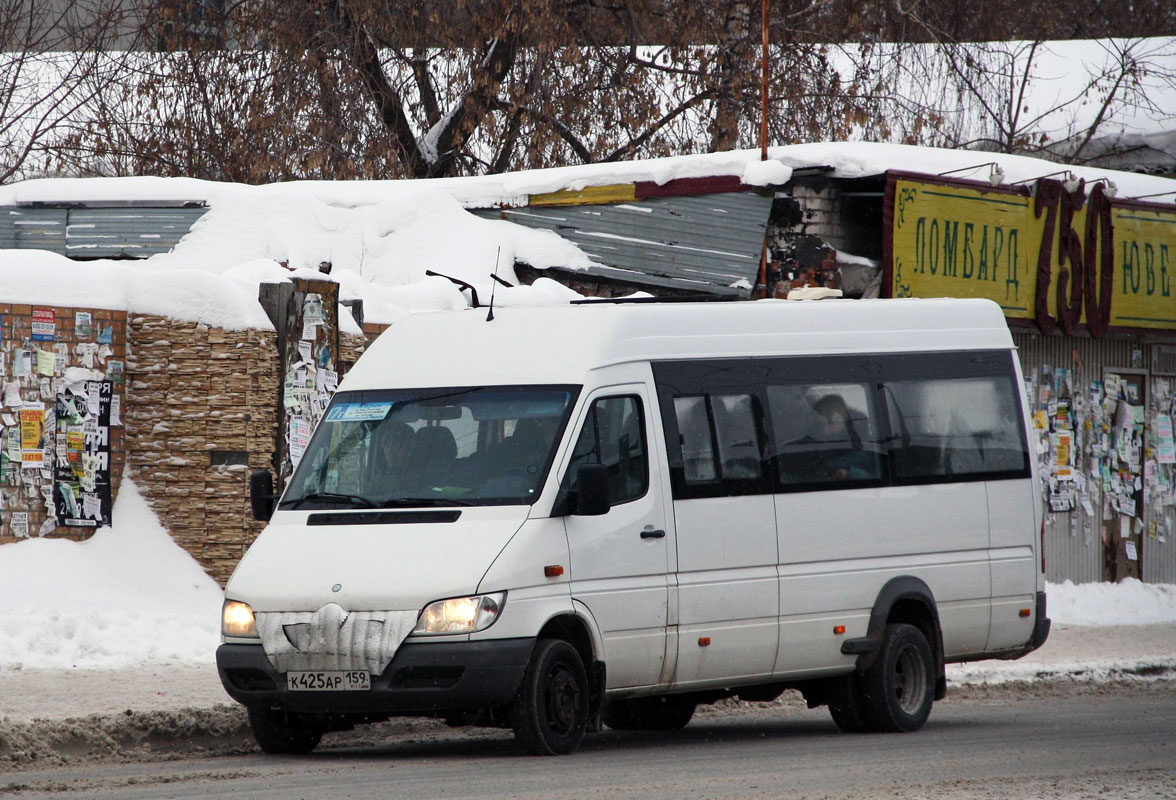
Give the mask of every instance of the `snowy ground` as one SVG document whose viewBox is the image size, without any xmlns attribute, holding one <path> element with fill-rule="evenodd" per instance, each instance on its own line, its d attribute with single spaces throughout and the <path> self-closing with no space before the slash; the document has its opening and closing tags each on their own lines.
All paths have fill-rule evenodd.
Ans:
<svg viewBox="0 0 1176 800">
<path fill-rule="evenodd" d="M 130 480 L 126 480 L 115 505 L 113 523 L 86 542 L 34 539 L 0 547 L 0 714 L 0 719 L 23 720 L 119 713 L 132 708 L 138 712 L 211 707 L 229 701 L 217 679 L 213 658 L 219 639 L 220 588 L 169 537 Z M 1051 585 L 1048 589 L 1049 613 L 1055 629 L 1045 647 L 1018 662 L 992 661 L 949 666 L 949 681 L 954 685 L 1055 679 L 1104 680 L 1171 678 L 1176 671 L 1176 586 L 1125 582 L 1121 584 Z"/>
</svg>

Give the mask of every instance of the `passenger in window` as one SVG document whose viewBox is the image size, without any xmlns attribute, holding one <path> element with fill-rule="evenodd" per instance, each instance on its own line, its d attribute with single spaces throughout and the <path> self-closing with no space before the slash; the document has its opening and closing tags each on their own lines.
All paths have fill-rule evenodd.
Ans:
<svg viewBox="0 0 1176 800">
<path fill-rule="evenodd" d="M 828 449 L 814 452 L 814 471 L 818 481 L 858 480 L 874 478 L 878 475 L 876 455 L 863 450 L 860 436 L 856 430 L 848 407 L 844 399 L 838 394 L 830 394 L 823 397 L 813 405 L 819 419 L 820 429 L 815 439 L 829 445 Z"/>
<path fill-rule="evenodd" d="M 403 490 L 403 483 L 405 479 L 407 462 L 412 451 L 416 432 L 406 423 L 395 421 L 386 421 L 376 430 L 373 462 L 368 481 L 372 487 L 368 490 L 378 495 L 390 495 Z"/>
<path fill-rule="evenodd" d="M 386 470 L 395 465 L 404 463 L 412 449 L 415 433 L 411 426 L 402 422 L 385 422 L 379 429 L 378 469 Z"/>
</svg>

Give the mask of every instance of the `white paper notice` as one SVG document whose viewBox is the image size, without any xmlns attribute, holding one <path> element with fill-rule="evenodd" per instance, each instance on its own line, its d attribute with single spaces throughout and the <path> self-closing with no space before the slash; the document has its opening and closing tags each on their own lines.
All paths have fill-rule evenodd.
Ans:
<svg viewBox="0 0 1176 800">
<path fill-rule="evenodd" d="M 297 466 L 304 453 L 310 437 L 310 424 L 306 421 L 299 417 L 292 417 L 290 420 L 290 455 L 293 466 Z"/>
<path fill-rule="evenodd" d="M 97 495 L 88 492 L 83 495 L 83 517 L 89 519 L 99 519 L 101 515 L 101 500 Z"/>
<path fill-rule="evenodd" d="M 78 356 L 82 366 L 89 369 L 94 368 L 94 358 L 97 351 L 98 345 L 94 343 L 83 343 L 76 346 L 75 351 Z"/>
</svg>

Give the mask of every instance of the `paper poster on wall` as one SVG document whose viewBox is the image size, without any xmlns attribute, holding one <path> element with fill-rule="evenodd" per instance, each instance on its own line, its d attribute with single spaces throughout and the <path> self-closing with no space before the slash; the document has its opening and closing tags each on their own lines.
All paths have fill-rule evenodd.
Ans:
<svg viewBox="0 0 1176 800">
<path fill-rule="evenodd" d="M 9 526 L 10 530 L 17 539 L 28 538 L 28 512 L 11 512 L 9 519 Z"/>
<path fill-rule="evenodd" d="M 1126 541 L 1124 544 L 1127 557 L 1129 561 L 1138 561 L 1138 556 L 1137 549 L 1134 541 Z"/>
<path fill-rule="evenodd" d="M 309 441 L 311 430 L 311 424 L 302 418 L 296 416 L 290 418 L 290 455 L 292 464 L 296 467 L 304 453 Z"/>
<path fill-rule="evenodd" d="M 25 407 L 20 409 L 22 465 L 27 469 L 37 469 L 43 465 L 44 432 L 45 412 L 43 408 L 37 407 Z"/>
<path fill-rule="evenodd" d="M 93 325 L 92 314 L 89 312 L 82 312 L 80 311 L 75 313 L 75 336 L 79 339 L 89 339 L 93 337 Z"/>
<path fill-rule="evenodd" d="M 1073 477 L 1070 459 L 1072 437 L 1070 431 L 1061 431 L 1052 435 L 1055 457 L 1053 466 L 1055 476 L 1060 480 L 1070 481 Z"/>
<path fill-rule="evenodd" d="M 1157 464 L 1176 464 L 1176 442 L 1173 437 L 1173 430 L 1172 417 L 1164 413 L 1156 415 L 1155 425 L 1156 459 Z"/>
<path fill-rule="evenodd" d="M 13 355 L 13 371 L 12 373 L 14 377 L 26 377 L 32 374 L 33 366 L 32 353 L 30 350 L 21 348 L 15 351 Z"/>
<path fill-rule="evenodd" d="M 54 341 L 56 321 L 56 311 L 51 308 L 34 308 L 32 312 L 31 333 L 31 339 L 38 341 Z"/>
<path fill-rule="evenodd" d="M 51 351 L 39 349 L 36 352 L 36 371 L 38 375 L 49 377 L 53 376 L 56 361 L 55 354 Z"/>
<path fill-rule="evenodd" d="M 60 524 L 75 526 L 109 525 L 111 509 L 111 460 L 110 433 L 113 384 L 109 381 L 87 381 L 78 388 L 68 387 L 57 396 L 56 411 L 60 428 L 65 433 L 66 459 L 55 459 L 54 480 L 54 503 Z"/>
</svg>

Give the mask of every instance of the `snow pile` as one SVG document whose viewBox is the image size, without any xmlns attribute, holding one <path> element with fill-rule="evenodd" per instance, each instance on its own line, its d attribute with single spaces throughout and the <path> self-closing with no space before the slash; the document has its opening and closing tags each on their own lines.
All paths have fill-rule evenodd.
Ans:
<svg viewBox="0 0 1176 800">
<path fill-rule="evenodd" d="M 80 543 L 61 539 L 32 539 L 0 547 L 0 669 L 75 667 L 113 667 L 145 662 L 212 662 L 219 639 L 219 618 L 223 592 L 189 555 L 175 544 L 130 480 L 124 480 L 113 510 L 112 527 L 99 529 L 89 540 Z"/>
<path fill-rule="evenodd" d="M 1176 623 L 1176 584 L 1147 584 L 1129 578 L 1119 583 L 1074 584 L 1068 580 L 1060 584 L 1050 584 L 1047 588 L 1048 615 L 1058 624 L 1081 626 L 1113 626 Z"/>
</svg>

